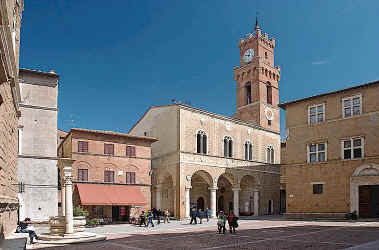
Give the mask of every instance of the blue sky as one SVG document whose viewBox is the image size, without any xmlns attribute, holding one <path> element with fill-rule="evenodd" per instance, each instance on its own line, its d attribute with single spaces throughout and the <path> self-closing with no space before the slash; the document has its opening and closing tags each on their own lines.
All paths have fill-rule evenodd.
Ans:
<svg viewBox="0 0 379 250">
<path fill-rule="evenodd" d="M 193 106 L 229 116 L 235 112 L 236 103 L 233 67 L 239 64 L 238 39 L 253 31 L 257 10 L 261 28 L 276 39 L 275 64 L 281 66 L 280 102 L 288 101 L 355 85 L 379 79 L 378 61 L 379 55 L 379 30 L 378 19 L 379 1 L 369 0 L 356 1 L 348 0 L 321 1 L 229 0 L 195 0 L 191 1 L 141 0 L 79 0 L 26 0 L 22 25 L 20 67 L 46 71 L 53 69 L 60 75 L 58 128 L 66 130 L 76 127 L 127 132 L 150 106 L 170 104 L 172 99 L 190 101 Z M 285 132 L 284 115 L 282 111 L 282 131 Z"/>
</svg>

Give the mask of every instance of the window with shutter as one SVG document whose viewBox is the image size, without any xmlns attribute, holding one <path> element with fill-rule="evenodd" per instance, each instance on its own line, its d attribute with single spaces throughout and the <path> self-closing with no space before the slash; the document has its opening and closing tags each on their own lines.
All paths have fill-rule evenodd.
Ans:
<svg viewBox="0 0 379 250">
<path fill-rule="evenodd" d="M 114 181 L 114 171 L 105 170 L 104 173 L 104 182 L 113 183 Z"/>
<path fill-rule="evenodd" d="M 107 155 L 114 155 L 114 144 L 104 144 L 104 154 Z"/>
<path fill-rule="evenodd" d="M 78 181 L 83 181 L 87 182 L 88 180 L 88 169 L 78 169 Z"/>
<path fill-rule="evenodd" d="M 135 172 L 126 172 L 126 184 L 135 184 L 136 182 Z"/>
<path fill-rule="evenodd" d="M 78 152 L 88 152 L 88 142 L 84 141 L 78 141 Z"/>
<path fill-rule="evenodd" d="M 129 157 L 135 157 L 136 155 L 135 151 L 136 153 L 136 151 L 134 146 L 127 146 L 126 149 L 126 156 Z"/>
</svg>

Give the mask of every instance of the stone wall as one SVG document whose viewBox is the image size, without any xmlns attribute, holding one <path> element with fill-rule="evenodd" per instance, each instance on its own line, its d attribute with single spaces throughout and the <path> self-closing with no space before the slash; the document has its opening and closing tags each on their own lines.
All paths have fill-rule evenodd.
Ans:
<svg viewBox="0 0 379 250">
<path fill-rule="evenodd" d="M 18 192 L 17 160 L 18 150 L 18 121 L 11 91 L 10 83 L 6 82 L 0 83 L 0 94 L 1 98 L 0 103 L 0 177 L 0 200 L 2 204 L 18 204 L 17 194 Z M 0 220 L 3 226 L 5 235 L 14 230 L 17 222 L 17 210 L 9 211 L 0 211 Z"/>
<path fill-rule="evenodd" d="M 282 149 L 282 174 L 281 181 L 282 187 L 286 189 L 287 201 L 287 214 L 315 214 L 319 216 L 329 214 L 333 217 L 349 212 L 352 206 L 351 193 L 351 178 L 355 170 L 363 165 L 378 164 L 379 160 L 379 133 L 378 129 L 379 121 L 379 83 L 368 85 L 308 99 L 286 106 L 287 140 Z M 343 149 L 342 140 L 352 137 L 361 137 L 363 141 L 363 157 L 355 159 L 343 159 Z M 363 98 L 361 99 L 362 114 L 343 119 L 343 98 L 359 95 Z M 307 154 L 307 144 L 326 142 L 327 162 L 320 162 L 308 163 Z M 317 124 L 308 124 L 308 107 L 317 104 L 325 104 L 325 121 Z M 323 184 L 323 194 L 313 194 L 313 184 Z"/>
<path fill-rule="evenodd" d="M 20 220 L 28 217 L 35 221 L 47 221 L 49 217 L 58 215 L 58 191 L 57 187 L 58 183 L 57 156 L 57 121 L 58 111 L 57 107 L 58 91 L 58 84 L 59 76 L 54 73 L 48 73 L 25 69 L 20 69 L 20 81 L 21 97 L 20 108 L 22 115 L 19 122 L 19 135 L 20 139 L 19 152 L 19 179 L 25 186 L 23 192 L 19 194 L 20 200 Z"/>
</svg>

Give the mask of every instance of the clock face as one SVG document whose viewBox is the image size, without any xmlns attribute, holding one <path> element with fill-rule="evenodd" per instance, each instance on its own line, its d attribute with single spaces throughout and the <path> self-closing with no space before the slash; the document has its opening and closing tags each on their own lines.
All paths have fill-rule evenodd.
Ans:
<svg viewBox="0 0 379 250">
<path fill-rule="evenodd" d="M 254 51 L 251 47 L 250 49 L 246 50 L 243 56 L 243 61 L 247 63 L 252 61 L 252 60 L 254 56 Z"/>
</svg>

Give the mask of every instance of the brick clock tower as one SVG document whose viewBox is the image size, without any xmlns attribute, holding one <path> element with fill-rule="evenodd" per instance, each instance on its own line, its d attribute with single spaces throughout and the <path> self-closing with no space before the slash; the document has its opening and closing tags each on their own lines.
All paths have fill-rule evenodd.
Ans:
<svg viewBox="0 0 379 250">
<path fill-rule="evenodd" d="M 240 55 L 240 66 L 234 68 L 234 77 L 237 83 L 237 110 L 234 117 L 260 126 L 273 131 L 280 132 L 280 111 L 278 106 L 279 100 L 279 90 L 278 85 L 280 78 L 280 67 L 274 67 L 274 58 L 275 38 L 269 38 L 267 33 L 262 34 L 257 20 L 253 36 L 251 33 L 247 34 L 245 41 L 242 37 L 239 41 Z"/>
</svg>

